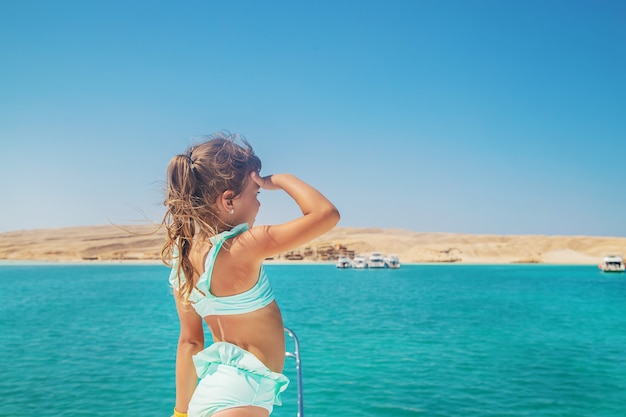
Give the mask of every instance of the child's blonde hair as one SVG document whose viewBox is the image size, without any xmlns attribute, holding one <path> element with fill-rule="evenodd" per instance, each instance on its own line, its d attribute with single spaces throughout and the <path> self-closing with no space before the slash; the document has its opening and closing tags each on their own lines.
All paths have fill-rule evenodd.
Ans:
<svg viewBox="0 0 626 417">
<path fill-rule="evenodd" d="M 161 252 L 161 257 L 165 264 L 171 266 L 171 261 L 175 256 L 178 260 L 177 265 L 179 298 L 186 303 L 194 285 L 193 279 L 195 271 L 189 257 L 192 240 L 199 236 L 207 238 L 235 226 L 222 222 L 219 218 L 216 204 L 225 191 L 233 191 L 233 197 L 238 196 L 243 190 L 249 179 L 249 174 L 254 171 L 258 172 L 261 168 L 261 162 L 245 138 L 238 135 L 227 133 L 218 133 L 208 137 L 206 142 L 190 147 L 185 153 L 174 156 L 170 161 L 167 172 L 166 196 L 164 204 L 167 208 L 162 224 L 166 227 L 166 241 Z M 181 280 L 181 271 L 187 279 Z"/>
</svg>

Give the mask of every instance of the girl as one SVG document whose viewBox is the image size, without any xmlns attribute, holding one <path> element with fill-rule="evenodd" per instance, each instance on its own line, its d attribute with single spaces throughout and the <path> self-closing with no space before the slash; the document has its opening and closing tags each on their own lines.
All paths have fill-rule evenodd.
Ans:
<svg viewBox="0 0 626 417">
<path fill-rule="evenodd" d="M 281 315 L 262 264 L 265 258 L 292 249 L 329 231 L 339 221 L 339 213 L 332 203 L 315 189 L 292 175 L 284 174 L 260 177 L 261 162 L 247 142 L 230 135 L 219 134 L 175 157 L 169 163 L 167 178 L 166 212 L 163 222 L 168 231 L 161 257 L 172 267 L 170 278 L 180 322 L 180 332 L 176 360 L 176 398 L 174 416 L 205 417 L 267 417 L 275 405 L 281 405 L 279 394 L 286 389 L 289 380 L 282 374 L 285 352 L 284 328 Z M 260 206 L 257 196 L 260 189 L 285 191 L 300 207 L 303 216 L 279 225 L 252 227 Z M 204 350 L 203 319 L 210 330 L 214 343 Z"/>
</svg>

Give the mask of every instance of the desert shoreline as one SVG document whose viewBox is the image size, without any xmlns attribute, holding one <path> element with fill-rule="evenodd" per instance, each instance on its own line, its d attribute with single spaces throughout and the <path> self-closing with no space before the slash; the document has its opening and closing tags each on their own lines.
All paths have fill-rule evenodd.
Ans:
<svg viewBox="0 0 626 417">
<path fill-rule="evenodd" d="M 598 265 L 604 256 L 615 254 L 623 256 L 626 252 L 626 237 L 519 235 L 492 235 L 416 232 L 399 229 L 337 227 L 306 245 L 268 260 L 267 264 L 277 265 L 332 264 L 339 255 L 352 257 L 358 254 L 366 255 L 373 252 L 397 255 L 403 265 L 436 264 L 482 265 L 531 264 L 580 265 Z M 109 265 L 114 264 L 161 265 L 160 252 L 164 237 L 164 231 L 155 231 L 154 225 L 124 226 L 103 225 L 50 229 L 26 230 L 0 233 L 0 265 L 27 263 Z"/>
<path fill-rule="evenodd" d="M 0 259 L 0 267 L 7 266 L 162 266 L 165 268 L 170 268 L 160 261 L 152 260 L 141 261 L 131 260 L 91 261 L 77 260 L 73 261 L 61 260 L 12 260 Z M 401 266 L 505 266 L 589 266 L 598 267 L 595 263 L 527 263 L 515 262 L 513 263 L 495 262 L 405 262 Z M 266 260 L 262 263 L 266 266 L 329 266 L 336 267 L 336 261 L 280 261 Z M 371 271 L 377 268 L 369 268 Z M 362 270 L 367 270 L 368 268 L 364 268 Z"/>
</svg>

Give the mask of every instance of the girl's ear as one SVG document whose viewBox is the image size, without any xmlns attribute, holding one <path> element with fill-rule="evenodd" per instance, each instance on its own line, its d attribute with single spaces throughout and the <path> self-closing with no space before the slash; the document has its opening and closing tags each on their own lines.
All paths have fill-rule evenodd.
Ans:
<svg viewBox="0 0 626 417">
<path fill-rule="evenodd" d="M 223 192 L 220 198 L 219 204 L 221 209 L 222 209 L 227 212 L 230 212 L 233 208 L 233 199 L 235 196 L 234 192 L 232 190 L 228 190 L 224 192 Z"/>
</svg>

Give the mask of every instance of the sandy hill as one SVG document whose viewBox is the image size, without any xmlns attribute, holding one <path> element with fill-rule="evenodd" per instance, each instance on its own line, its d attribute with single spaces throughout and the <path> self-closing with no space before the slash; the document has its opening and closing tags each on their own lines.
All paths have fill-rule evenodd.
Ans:
<svg viewBox="0 0 626 417">
<path fill-rule="evenodd" d="M 366 254 L 376 251 L 386 254 L 397 254 L 403 263 L 426 262 L 502 263 L 596 264 L 607 254 L 626 254 L 626 238 L 571 236 L 515 235 L 510 236 L 437 233 L 420 233 L 403 230 L 338 227 L 307 245 L 289 253 L 280 254 L 275 260 L 296 260 L 315 261 L 334 260 L 338 254 Z M 31 230 L 0 233 L 0 260 L 33 260 L 66 262 L 113 261 L 158 261 L 164 231 L 156 231 L 153 225 L 116 227 L 108 225 L 54 229 Z"/>
</svg>

